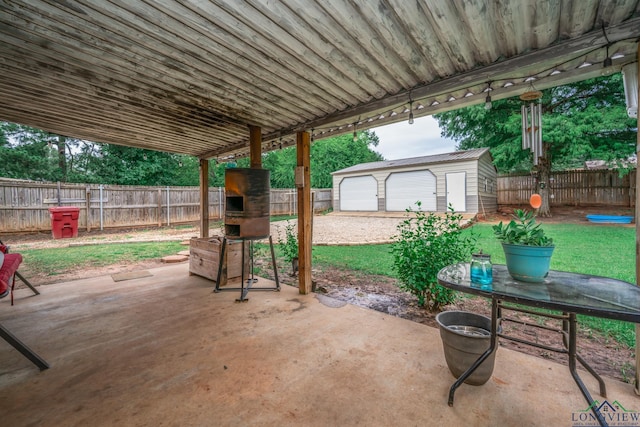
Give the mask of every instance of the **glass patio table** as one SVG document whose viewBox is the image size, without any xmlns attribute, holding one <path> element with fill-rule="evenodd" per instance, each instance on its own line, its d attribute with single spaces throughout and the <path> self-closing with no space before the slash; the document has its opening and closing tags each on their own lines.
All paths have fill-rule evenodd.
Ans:
<svg viewBox="0 0 640 427">
<path fill-rule="evenodd" d="M 601 425 L 606 426 L 606 421 L 597 409 L 589 392 L 576 371 L 577 361 L 598 380 L 601 395 L 606 398 L 606 388 L 603 380 L 576 351 L 577 314 L 640 323 L 640 287 L 630 283 L 615 279 L 584 274 L 556 271 L 551 270 L 543 283 L 532 283 L 515 280 L 509 274 L 505 265 L 493 264 L 493 282 L 489 286 L 470 282 L 470 267 L 468 262 L 445 267 L 438 274 L 438 284 L 450 289 L 489 298 L 492 302 L 492 325 L 490 347 L 457 380 L 450 388 L 448 404 L 453 405 L 455 391 L 497 347 L 498 337 L 568 355 L 568 363 L 571 374 Z M 500 332 L 500 323 L 509 321 L 559 332 L 562 336 L 563 346 L 559 348 L 539 344 Z M 512 311 L 538 315 L 562 321 L 561 329 L 529 323 L 503 316 L 503 311 Z M 554 314 L 536 309 L 554 310 L 561 313 Z"/>
</svg>

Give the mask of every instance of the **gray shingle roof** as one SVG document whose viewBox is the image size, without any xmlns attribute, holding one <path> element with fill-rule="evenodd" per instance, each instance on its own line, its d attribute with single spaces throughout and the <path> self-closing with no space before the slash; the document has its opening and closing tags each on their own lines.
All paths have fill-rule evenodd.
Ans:
<svg viewBox="0 0 640 427">
<path fill-rule="evenodd" d="M 452 152 L 441 154 L 402 159 L 376 162 L 362 163 L 332 173 L 338 174 L 377 170 L 391 168 L 424 165 L 470 160 L 476 160 L 489 151 L 489 147 L 469 150 Z"/>
</svg>

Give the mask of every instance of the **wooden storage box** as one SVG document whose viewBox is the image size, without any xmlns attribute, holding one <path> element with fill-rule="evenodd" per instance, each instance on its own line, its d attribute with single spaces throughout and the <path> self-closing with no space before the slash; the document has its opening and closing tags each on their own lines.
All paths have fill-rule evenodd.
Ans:
<svg viewBox="0 0 640 427">
<path fill-rule="evenodd" d="M 190 250 L 189 271 L 190 275 L 195 274 L 216 281 L 220 262 L 220 253 L 223 239 L 222 235 L 205 238 L 192 238 L 190 241 Z M 242 249 L 242 241 L 227 241 L 221 277 L 220 287 L 224 285 L 230 280 L 241 277 Z M 249 243 L 245 244 L 245 277 L 249 276 Z"/>
</svg>

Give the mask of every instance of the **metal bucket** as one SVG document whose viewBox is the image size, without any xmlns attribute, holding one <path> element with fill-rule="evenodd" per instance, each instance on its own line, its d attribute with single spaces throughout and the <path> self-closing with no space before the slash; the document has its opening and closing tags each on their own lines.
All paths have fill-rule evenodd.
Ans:
<svg viewBox="0 0 640 427">
<path fill-rule="evenodd" d="M 438 314 L 436 317 L 444 347 L 445 359 L 450 371 L 457 379 L 489 348 L 491 339 L 491 319 L 482 315 L 461 311 L 447 311 Z M 481 385 L 487 382 L 492 375 L 497 348 L 464 382 L 471 385 Z"/>
</svg>

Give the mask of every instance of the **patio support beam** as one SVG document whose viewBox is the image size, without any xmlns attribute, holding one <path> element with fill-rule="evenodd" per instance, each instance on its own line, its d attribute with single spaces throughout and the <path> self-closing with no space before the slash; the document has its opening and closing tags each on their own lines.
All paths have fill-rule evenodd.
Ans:
<svg viewBox="0 0 640 427">
<path fill-rule="evenodd" d="M 636 169 L 635 204 L 636 239 L 636 285 L 640 285 L 640 174 L 637 162 Z M 640 395 L 640 324 L 635 324 L 636 340 L 636 353 L 635 386 L 634 390 L 637 395 Z M 636 77 L 638 80 L 638 94 L 640 97 L 640 42 L 637 46 L 636 66 L 638 70 Z M 640 132 L 637 132 L 637 143 L 636 148 L 637 154 L 637 158 L 640 158 Z M 640 115 L 637 116 L 637 129 L 640 125 Z"/>
<path fill-rule="evenodd" d="M 262 154 L 261 149 L 262 145 L 261 128 L 256 126 L 249 125 L 250 139 L 250 167 L 253 169 L 262 169 Z"/>
<path fill-rule="evenodd" d="M 205 238 L 209 237 L 209 215 L 208 181 L 208 176 L 209 164 L 207 159 L 200 159 L 199 164 L 200 195 L 200 237 Z"/>
<path fill-rule="evenodd" d="M 311 266 L 312 242 L 311 215 L 311 194 L 310 171 L 310 134 L 307 132 L 297 132 L 297 159 L 296 182 L 297 192 L 298 214 L 299 269 L 298 273 L 299 289 L 299 294 L 309 294 L 312 290 Z"/>
</svg>

